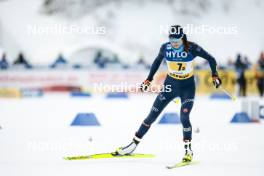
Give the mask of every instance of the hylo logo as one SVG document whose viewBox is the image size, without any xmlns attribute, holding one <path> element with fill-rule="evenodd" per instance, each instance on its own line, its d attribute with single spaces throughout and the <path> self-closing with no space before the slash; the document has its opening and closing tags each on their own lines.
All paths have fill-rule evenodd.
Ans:
<svg viewBox="0 0 264 176">
<path fill-rule="evenodd" d="M 170 57 L 171 59 L 171 57 L 176 58 L 174 57 L 180 58 L 178 57 L 185 58 L 187 57 L 187 52 L 183 51 L 184 52 L 169 51 L 166 51 L 166 57 Z"/>
</svg>

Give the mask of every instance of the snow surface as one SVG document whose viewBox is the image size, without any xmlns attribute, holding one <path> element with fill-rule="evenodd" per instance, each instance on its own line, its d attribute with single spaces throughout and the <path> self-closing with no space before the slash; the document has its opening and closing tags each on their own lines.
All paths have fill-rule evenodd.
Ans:
<svg viewBox="0 0 264 176">
<path fill-rule="evenodd" d="M 64 94 L 50 94 L 40 98 L 10 99 L 0 98 L 0 167 L 1 175 L 8 176 L 18 176 L 77 175 L 96 175 L 100 176 L 111 175 L 129 175 L 133 176 L 137 175 L 166 176 L 178 175 L 215 176 L 229 175 L 236 176 L 244 176 L 248 175 L 257 176 L 263 175 L 264 162 L 263 153 L 264 143 L 263 139 L 264 129 L 263 123 L 243 124 L 230 124 L 229 122 L 234 113 L 240 111 L 240 98 L 236 102 L 225 100 L 210 100 L 206 97 L 197 97 L 191 116 L 194 132 L 199 128 L 200 133 L 193 133 L 193 147 L 195 160 L 199 161 L 199 164 L 171 170 L 167 170 L 165 166 L 173 164 L 182 159 L 183 151 L 181 125 L 164 125 L 154 124 L 137 149 L 137 153 L 150 153 L 155 154 L 156 158 L 146 159 L 114 159 L 96 160 L 66 161 L 61 158 L 67 156 L 110 152 L 128 143 L 144 118 L 146 117 L 155 98 L 155 95 L 134 95 L 124 100 L 115 100 L 105 99 L 102 95 L 97 95 L 91 98 L 73 98 Z M 82 112 L 94 112 L 102 126 L 96 127 L 71 127 L 70 125 L 76 114 Z M 179 112 L 179 105 L 171 102 L 163 112 Z"/>
</svg>

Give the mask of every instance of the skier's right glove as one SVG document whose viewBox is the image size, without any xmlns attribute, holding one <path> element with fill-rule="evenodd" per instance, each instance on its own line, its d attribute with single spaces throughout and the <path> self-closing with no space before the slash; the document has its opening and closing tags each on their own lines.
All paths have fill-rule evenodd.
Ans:
<svg viewBox="0 0 264 176">
<path fill-rule="evenodd" d="M 140 90 L 143 92 L 147 91 L 149 89 L 151 82 L 149 80 L 145 80 L 140 86 Z"/>
</svg>

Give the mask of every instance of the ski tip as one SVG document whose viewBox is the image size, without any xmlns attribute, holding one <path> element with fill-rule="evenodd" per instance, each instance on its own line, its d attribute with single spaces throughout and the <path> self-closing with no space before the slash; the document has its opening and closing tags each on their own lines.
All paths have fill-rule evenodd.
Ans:
<svg viewBox="0 0 264 176">
<path fill-rule="evenodd" d="M 71 157 L 63 157 L 64 160 L 73 160 L 73 158 Z"/>
<path fill-rule="evenodd" d="M 199 161 L 192 161 L 190 162 L 180 162 L 175 164 L 171 166 L 166 166 L 167 169 L 172 169 L 185 166 L 191 165 L 199 163 Z"/>
</svg>

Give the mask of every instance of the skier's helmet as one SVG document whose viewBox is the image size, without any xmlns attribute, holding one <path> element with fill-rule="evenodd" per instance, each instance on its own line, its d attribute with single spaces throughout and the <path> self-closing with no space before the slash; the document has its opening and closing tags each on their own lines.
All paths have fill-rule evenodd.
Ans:
<svg viewBox="0 0 264 176">
<path fill-rule="evenodd" d="M 181 26 L 177 25 L 174 25 L 170 27 L 169 34 L 169 38 L 180 39 L 182 39 L 183 38 L 185 34 L 184 35 L 183 28 Z"/>
</svg>

